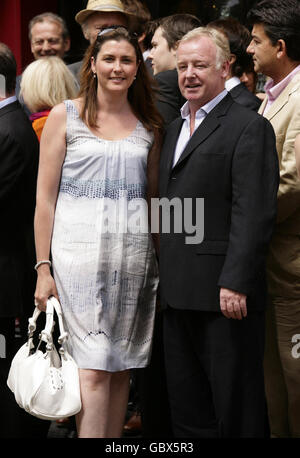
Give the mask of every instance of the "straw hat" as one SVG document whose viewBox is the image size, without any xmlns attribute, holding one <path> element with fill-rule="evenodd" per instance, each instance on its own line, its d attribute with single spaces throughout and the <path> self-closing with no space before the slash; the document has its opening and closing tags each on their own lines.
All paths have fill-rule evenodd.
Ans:
<svg viewBox="0 0 300 458">
<path fill-rule="evenodd" d="M 76 14 L 75 19 L 81 25 L 87 18 L 87 17 L 96 12 L 111 12 L 122 13 L 130 19 L 131 13 L 126 12 L 123 5 L 120 0 L 89 0 L 86 9 L 82 10 Z"/>
</svg>

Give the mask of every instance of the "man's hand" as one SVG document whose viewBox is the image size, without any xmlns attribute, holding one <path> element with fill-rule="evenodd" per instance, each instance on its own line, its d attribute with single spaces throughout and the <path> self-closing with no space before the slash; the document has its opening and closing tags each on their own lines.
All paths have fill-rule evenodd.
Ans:
<svg viewBox="0 0 300 458">
<path fill-rule="evenodd" d="M 247 316 L 246 295 L 224 288 L 220 288 L 220 307 L 223 314 L 226 318 L 231 318 L 241 320 L 242 318 Z"/>
</svg>

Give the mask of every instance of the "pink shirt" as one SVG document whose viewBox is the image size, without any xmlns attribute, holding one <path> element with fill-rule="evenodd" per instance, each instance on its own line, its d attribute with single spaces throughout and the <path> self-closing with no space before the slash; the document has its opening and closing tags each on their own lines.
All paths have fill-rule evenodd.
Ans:
<svg viewBox="0 0 300 458">
<path fill-rule="evenodd" d="M 275 85 L 274 84 L 273 80 L 271 79 L 266 83 L 265 87 L 265 91 L 268 97 L 268 101 L 265 108 L 264 113 L 265 114 L 269 109 L 273 103 L 276 99 L 287 86 L 295 75 L 296 74 L 300 71 L 300 65 L 298 65 L 293 71 L 288 74 L 285 78 Z"/>
</svg>

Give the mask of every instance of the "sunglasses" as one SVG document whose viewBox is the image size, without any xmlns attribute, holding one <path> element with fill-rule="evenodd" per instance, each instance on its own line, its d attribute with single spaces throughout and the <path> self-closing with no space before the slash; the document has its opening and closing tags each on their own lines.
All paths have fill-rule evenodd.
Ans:
<svg viewBox="0 0 300 458">
<path fill-rule="evenodd" d="M 131 33 L 127 27 L 126 26 L 118 25 L 110 25 L 112 26 L 102 28 L 97 35 L 97 40 L 103 35 L 114 30 L 118 30 L 119 29 L 124 30 L 129 33 L 130 37 L 133 38 L 137 39 L 138 37 L 136 33 Z"/>
</svg>

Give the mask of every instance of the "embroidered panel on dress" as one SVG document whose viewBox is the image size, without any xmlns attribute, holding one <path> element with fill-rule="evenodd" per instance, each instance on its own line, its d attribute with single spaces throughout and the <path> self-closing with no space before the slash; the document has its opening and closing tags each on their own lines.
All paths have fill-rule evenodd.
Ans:
<svg viewBox="0 0 300 458">
<path fill-rule="evenodd" d="M 127 184 L 125 179 L 117 180 L 108 180 L 110 179 L 88 181 L 73 179 L 75 178 L 64 178 L 61 179 L 60 192 L 69 194 L 76 198 L 83 197 L 87 197 L 92 199 L 103 198 L 108 198 L 116 200 L 126 196 L 128 200 L 144 198 L 146 193 L 145 185 L 141 184 Z"/>
</svg>

